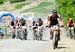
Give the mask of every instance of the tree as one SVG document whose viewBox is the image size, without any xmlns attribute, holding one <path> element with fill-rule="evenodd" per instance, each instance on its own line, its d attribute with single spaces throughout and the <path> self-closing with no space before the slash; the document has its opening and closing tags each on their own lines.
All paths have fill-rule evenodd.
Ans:
<svg viewBox="0 0 75 52">
<path fill-rule="evenodd" d="M 75 0 L 61 0 L 63 1 L 59 0 L 56 0 L 56 4 L 58 5 L 57 9 L 58 13 L 60 13 L 62 15 L 66 25 L 67 21 L 70 17 L 74 19 L 75 19 Z"/>
</svg>

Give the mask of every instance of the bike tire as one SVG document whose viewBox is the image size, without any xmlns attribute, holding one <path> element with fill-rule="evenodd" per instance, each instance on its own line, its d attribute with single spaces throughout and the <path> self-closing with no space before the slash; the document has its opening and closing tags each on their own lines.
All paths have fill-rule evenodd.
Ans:
<svg viewBox="0 0 75 52">
<path fill-rule="evenodd" d="M 53 48 L 54 50 L 56 48 L 55 43 L 54 41 Z"/>
</svg>

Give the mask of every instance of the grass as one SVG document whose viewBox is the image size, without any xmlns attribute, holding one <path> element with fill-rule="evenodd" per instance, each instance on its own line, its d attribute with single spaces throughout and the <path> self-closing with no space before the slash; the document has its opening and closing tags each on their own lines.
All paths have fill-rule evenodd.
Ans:
<svg viewBox="0 0 75 52">
<path fill-rule="evenodd" d="M 24 3 L 19 3 L 15 5 L 16 10 L 17 9 L 20 9 L 24 6 L 30 4 L 28 1 L 28 3 L 22 2 Z"/>
<path fill-rule="evenodd" d="M 50 8 L 53 4 L 54 3 L 47 2 L 43 2 L 41 3 L 37 6 L 26 10 L 22 11 L 22 13 L 25 12 L 34 12 L 35 13 L 35 17 L 43 17 L 47 16 L 50 12 Z"/>
<path fill-rule="evenodd" d="M 0 5 L 4 3 L 5 2 L 10 1 L 8 0 L 0 0 Z"/>
</svg>

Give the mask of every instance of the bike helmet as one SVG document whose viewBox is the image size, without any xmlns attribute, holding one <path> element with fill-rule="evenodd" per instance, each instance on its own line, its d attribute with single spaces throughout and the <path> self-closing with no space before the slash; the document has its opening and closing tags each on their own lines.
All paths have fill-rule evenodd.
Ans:
<svg viewBox="0 0 75 52">
<path fill-rule="evenodd" d="M 54 9 L 53 8 L 52 13 L 56 13 L 57 15 L 57 11 Z"/>
</svg>

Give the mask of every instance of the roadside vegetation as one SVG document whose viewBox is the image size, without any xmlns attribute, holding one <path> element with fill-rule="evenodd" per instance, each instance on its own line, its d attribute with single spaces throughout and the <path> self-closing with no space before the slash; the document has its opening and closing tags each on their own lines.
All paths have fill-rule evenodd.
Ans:
<svg viewBox="0 0 75 52">
<path fill-rule="evenodd" d="M 56 0 L 57 8 L 58 13 L 62 15 L 64 20 L 65 25 L 66 24 L 69 18 L 73 18 L 74 22 L 75 20 L 75 0 L 61 0 L 63 1 L 59 0 Z"/>
</svg>

